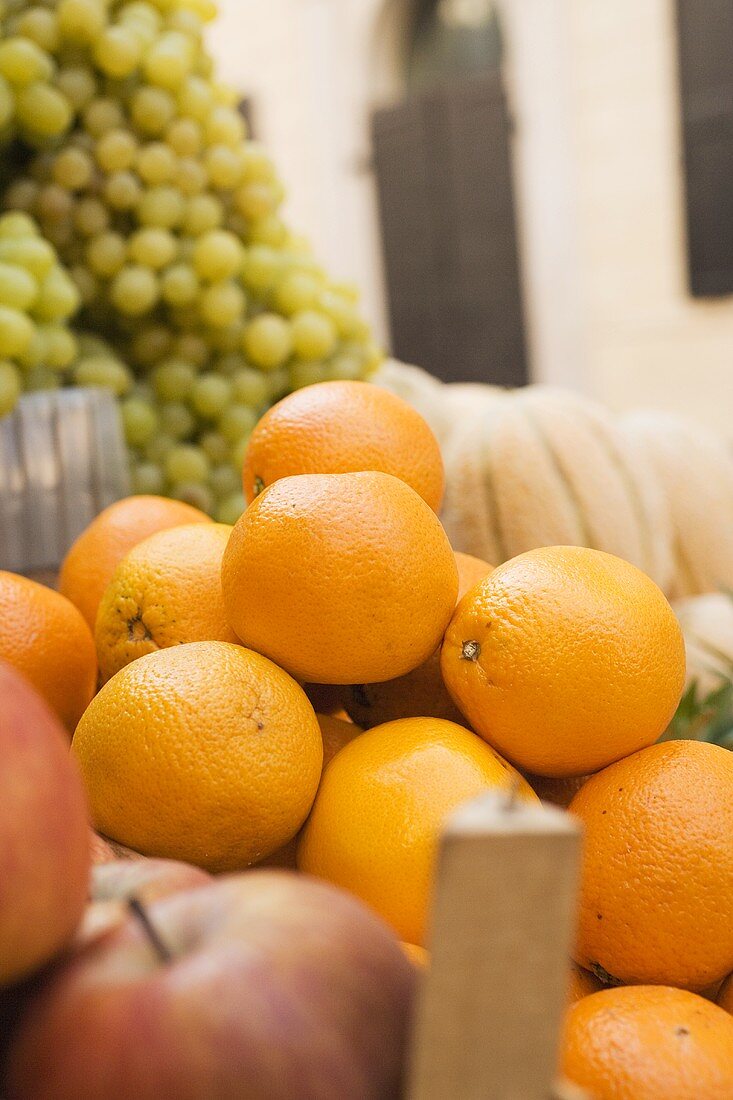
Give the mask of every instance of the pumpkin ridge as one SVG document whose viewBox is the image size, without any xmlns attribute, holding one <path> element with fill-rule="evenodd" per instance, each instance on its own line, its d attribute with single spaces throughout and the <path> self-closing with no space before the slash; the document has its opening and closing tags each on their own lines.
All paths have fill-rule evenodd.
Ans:
<svg viewBox="0 0 733 1100">
<path fill-rule="evenodd" d="M 481 456 L 480 469 L 485 492 L 485 511 L 487 525 L 491 530 L 502 562 L 511 557 L 505 534 L 502 527 L 495 482 L 495 476 L 491 448 L 491 415 L 488 415 L 486 432 L 482 434 L 480 444 Z"/>
<path fill-rule="evenodd" d="M 559 460 L 548 439 L 533 411 L 525 405 L 524 410 L 525 417 L 547 457 L 565 491 L 566 496 L 576 513 L 584 545 L 589 548 L 598 549 L 593 538 L 584 513 L 581 502 L 576 491 L 565 475 Z"/>
</svg>

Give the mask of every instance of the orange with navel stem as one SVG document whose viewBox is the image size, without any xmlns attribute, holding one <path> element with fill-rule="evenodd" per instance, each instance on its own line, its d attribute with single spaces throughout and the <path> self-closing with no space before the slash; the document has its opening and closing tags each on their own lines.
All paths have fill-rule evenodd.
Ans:
<svg viewBox="0 0 733 1100">
<path fill-rule="evenodd" d="M 247 509 L 234 528 L 221 565 L 224 602 L 229 622 L 244 645 L 266 655 L 301 681 L 334 684 L 364 683 L 391 679 L 420 665 L 437 648 L 454 607 L 458 585 L 456 561 L 438 518 L 412 488 L 394 476 L 376 472 L 284 477 L 266 490 Z"/>
<path fill-rule="evenodd" d="M 594 974 L 571 962 L 567 1003 L 572 1004 L 604 988 L 602 983 Z"/>
<path fill-rule="evenodd" d="M 666 984 L 701 992 L 723 980 L 733 969 L 733 753 L 720 747 L 692 741 L 670 741 L 647 748 L 589 778 L 570 804 L 570 811 L 584 823 L 584 840 L 576 960 L 608 982 Z"/>
<path fill-rule="evenodd" d="M 60 571 L 59 589 L 79 610 L 93 632 L 99 604 L 117 566 L 124 556 L 141 541 L 157 531 L 184 524 L 212 522 L 203 512 L 184 503 L 157 496 L 134 496 L 120 500 L 100 513 L 77 539 L 67 554 Z"/>
<path fill-rule="evenodd" d="M 444 684 L 440 667 L 440 647 L 422 665 L 401 677 L 383 683 L 353 685 L 342 693 L 343 702 L 350 717 L 365 728 L 407 717 L 434 717 L 465 724 L 465 719 L 453 702 Z M 457 551 L 455 556 L 458 573 L 458 600 L 494 568 L 481 559 Z"/>
<path fill-rule="evenodd" d="M 538 799 L 520 775 L 477 736 L 461 726 L 440 719 L 410 718 L 378 726 L 358 736 L 337 754 L 325 771 L 299 847 L 298 863 L 301 870 L 328 880 L 356 894 L 393 926 L 401 940 L 422 946 L 439 836 L 446 820 L 460 805 L 489 789 L 515 790 L 518 798 L 537 803 Z"/>
<path fill-rule="evenodd" d="M 298 832 L 311 807 L 321 775 L 323 745 L 316 716 L 301 688 L 284 671 L 260 655 L 226 642 L 197 642 L 157 651 L 128 664 L 100 690 L 77 727 L 72 750 L 82 769 L 95 827 L 104 835 L 144 855 L 181 860 L 215 872 L 240 870 L 282 847 Z"/>
<path fill-rule="evenodd" d="M 52 589 L 11 572 L 0 571 L 0 656 L 20 672 L 42 696 L 71 734 L 94 694 L 97 682 L 97 663 L 93 637 L 84 619 L 70 601 Z"/>
<path fill-rule="evenodd" d="M 733 1020 L 717 1006 L 690 992 L 663 986 L 637 986 L 603 990 L 579 1001 L 568 1009 L 561 1046 L 561 1071 L 568 1080 L 587 1090 L 595 1100 L 722 1100 L 733 1095 Z"/>
<path fill-rule="evenodd" d="M 308 386 L 287 396 L 265 414 L 252 433 L 244 462 L 243 479 L 245 498 L 250 502 L 265 488 L 281 478 L 298 474 L 334 474 L 372 470 L 390 474 L 406 482 L 437 512 L 442 501 L 444 486 L 444 469 L 439 445 L 429 426 L 417 411 L 397 396 L 369 383 L 354 381 L 331 381 Z"/>
<path fill-rule="evenodd" d="M 473 728 L 523 771 L 553 777 L 587 775 L 656 741 L 669 724 L 681 696 L 685 674 L 684 643 L 679 625 L 660 588 L 636 567 L 612 555 L 586 548 L 556 546 L 533 550 L 504 563 L 462 599 L 446 632 L 441 659 L 442 674 L 452 697 Z"/>
<path fill-rule="evenodd" d="M 217 641 L 236 643 L 237 639 L 226 618 L 221 587 L 221 562 L 232 528 L 224 524 L 197 523 L 158 531 L 133 548 L 119 564 L 101 601 L 96 623 L 95 638 L 100 670 L 104 681 L 135 659 L 157 650 L 190 642 Z"/>
<path fill-rule="evenodd" d="M 718 992 L 716 1003 L 731 1015 L 733 1015 L 733 974 L 731 974 L 723 984 Z"/>
</svg>

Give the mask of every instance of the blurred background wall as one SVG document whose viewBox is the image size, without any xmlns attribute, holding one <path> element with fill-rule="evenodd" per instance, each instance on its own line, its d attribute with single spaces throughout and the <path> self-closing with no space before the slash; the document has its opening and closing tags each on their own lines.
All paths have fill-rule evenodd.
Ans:
<svg viewBox="0 0 733 1100">
<path fill-rule="evenodd" d="M 211 35 L 225 75 L 250 101 L 255 135 L 272 150 L 289 191 L 288 217 L 307 234 L 333 273 L 360 284 L 367 314 L 386 347 L 448 379 L 475 378 L 518 384 L 527 379 L 573 385 L 620 408 L 647 403 L 688 412 L 727 430 L 733 390 L 733 115 L 733 4 L 724 0 L 408 0 L 221 0 L 222 16 Z"/>
</svg>

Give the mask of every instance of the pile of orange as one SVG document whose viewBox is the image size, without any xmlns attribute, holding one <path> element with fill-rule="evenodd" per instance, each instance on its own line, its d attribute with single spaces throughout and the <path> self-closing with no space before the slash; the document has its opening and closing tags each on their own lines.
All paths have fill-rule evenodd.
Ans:
<svg viewBox="0 0 733 1100">
<path fill-rule="evenodd" d="M 67 724 L 87 785 L 95 827 L 113 841 L 147 855 L 183 859 L 217 873 L 261 863 L 294 866 L 353 891 L 391 924 L 413 958 L 425 959 L 438 837 L 447 819 L 462 803 L 490 789 L 505 790 L 521 800 L 567 802 L 586 827 L 580 910 L 563 1057 L 565 1076 L 600 1097 L 733 1097 L 733 838 L 733 755 L 699 742 L 658 742 L 678 706 L 686 671 L 681 630 L 660 589 L 634 566 L 600 551 L 548 546 L 498 566 L 454 553 L 438 518 L 444 477 L 439 448 L 425 422 L 399 399 L 364 383 L 322 383 L 287 397 L 265 416 L 252 435 L 242 474 L 249 507 L 233 528 L 216 525 L 183 504 L 133 497 L 102 514 L 74 545 L 62 569 L 61 595 L 9 574 L 0 574 L 0 655 L 16 664 L 46 696 Z"/>
</svg>

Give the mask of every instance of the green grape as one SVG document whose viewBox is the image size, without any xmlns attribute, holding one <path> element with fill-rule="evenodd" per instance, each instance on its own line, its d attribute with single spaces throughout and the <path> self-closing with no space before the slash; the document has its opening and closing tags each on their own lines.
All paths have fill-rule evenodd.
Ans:
<svg viewBox="0 0 733 1100">
<path fill-rule="evenodd" d="M 258 419 L 256 412 L 250 406 L 235 404 L 226 409 L 222 414 L 218 422 L 218 429 L 222 436 L 231 444 L 235 444 L 241 439 L 250 435 Z"/>
<path fill-rule="evenodd" d="M 263 219 L 273 214 L 279 206 L 280 199 L 272 184 L 261 182 L 251 182 L 238 189 L 235 195 L 235 207 L 245 219 L 254 221 Z"/>
<path fill-rule="evenodd" d="M 250 243 L 263 244 L 279 249 L 283 248 L 288 236 L 287 229 L 281 219 L 275 215 L 270 215 L 251 223 L 248 236 Z"/>
<path fill-rule="evenodd" d="M 259 295 L 264 297 L 272 288 L 276 282 L 282 270 L 283 265 L 281 255 L 274 249 L 261 245 L 255 245 L 246 249 L 242 269 L 242 278 L 247 288 Z"/>
<path fill-rule="evenodd" d="M 13 211 L 0 215 L 0 239 L 11 238 L 39 237 L 37 222 L 26 214 Z"/>
<path fill-rule="evenodd" d="M 257 409 L 265 405 L 269 396 L 268 376 L 261 372 L 248 367 L 243 367 L 235 372 L 232 378 L 233 396 L 236 401 Z"/>
<path fill-rule="evenodd" d="M 33 211 L 39 190 L 39 185 L 36 181 L 29 178 L 20 178 L 10 185 L 4 195 L 4 202 L 8 209 L 29 213 Z"/>
<path fill-rule="evenodd" d="M 98 299 L 100 292 L 100 287 L 99 282 L 88 268 L 81 265 L 75 265 L 70 268 L 70 274 L 78 290 L 81 300 L 82 306 L 88 307 Z"/>
<path fill-rule="evenodd" d="M 324 358 L 333 353 L 337 342 L 337 334 L 335 326 L 331 320 L 323 314 L 314 310 L 302 310 L 291 318 L 293 346 L 296 355 L 303 360 L 314 360 Z"/>
<path fill-rule="evenodd" d="M 210 464 L 204 453 L 199 448 L 186 444 L 174 446 L 165 457 L 165 470 L 167 478 L 174 483 L 192 483 L 196 484 L 206 482 L 210 471 Z"/>
<path fill-rule="evenodd" d="M 244 464 L 249 445 L 249 435 L 241 437 L 231 448 L 230 453 L 230 464 L 241 478 Z"/>
<path fill-rule="evenodd" d="M 319 383 L 327 379 L 327 368 L 323 361 L 303 361 L 297 360 L 292 362 L 289 369 L 290 379 L 290 389 L 294 390 Z"/>
<path fill-rule="evenodd" d="M 123 26 L 111 26 L 106 28 L 96 41 L 93 52 L 94 60 L 99 69 L 108 76 L 116 78 L 125 78 L 136 70 L 142 57 L 143 49 L 139 37 L 130 29 Z"/>
<path fill-rule="evenodd" d="M 106 202 L 113 210 L 124 212 L 132 210 L 141 206 L 146 196 L 138 177 L 130 171 L 121 171 L 113 173 L 108 177 L 103 189 L 103 194 Z"/>
<path fill-rule="evenodd" d="M 278 315 L 273 313 L 263 313 L 251 321 L 244 330 L 243 349 L 249 360 L 266 371 L 281 366 L 291 355 L 293 348 L 293 338 L 291 324 Z"/>
<path fill-rule="evenodd" d="M 360 351 L 349 352 L 345 351 L 333 357 L 328 364 L 327 373 L 328 380 L 360 380 L 364 374 L 364 354 Z"/>
<path fill-rule="evenodd" d="M 313 306 L 318 299 L 320 287 L 318 279 L 308 272 L 294 270 L 285 274 L 277 285 L 274 296 L 274 304 L 278 311 L 288 316 L 292 315 Z"/>
<path fill-rule="evenodd" d="M 101 278 L 110 278 L 117 274 L 125 264 L 127 256 L 127 244 L 124 237 L 115 232 L 107 231 L 97 235 L 90 240 L 87 246 L 85 255 L 86 261 L 92 273 Z"/>
<path fill-rule="evenodd" d="M 44 138 L 58 138 L 67 131 L 72 121 L 72 111 L 68 102 L 62 94 L 48 84 L 37 82 L 20 89 L 16 99 L 16 115 L 19 123 L 29 135 Z"/>
<path fill-rule="evenodd" d="M 18 364 L 25 370 L 37 367 L 44 364 L 47 358 L 47 351 L 45 333 L 45 326 L 35 326 L 30 340 L 26 347 L 14 357 Z"/>
<path fill-rule="evenodd" d="M 223 145 L 235 150 L 239 150 L 245 138 L 246 129 L 244 120 L 237 110 L 225 106 L 215 106 L 207 118 L 205 124 L 205 134 L 208 145 Z"/>
<path fill-rule="evenodd" d="M 246 361 L 241 352 L 233 351 L 222 354 L 217 359 L 215 365 L 216 372 L 221 375 L 233 378 L 236 373 L 241 370 L 246 368 Z"/>
<path fill-rule="evenodd" d="M 44 185 L 39 192 L 36 203 L 36 213 L 41 223 L 47 226 L 66 222 L 70 219 L 74 205 L 74 201 L 70 192 L 56 183 L 52 183 Z"/>
<path fill-rule="evenodd" d="M 116 128 L 108 131 L 99 138 L 95 151 L 96 162 L 106 174 L 125 171 L 133 167 L 136 161 L 138 150 L 138 143 L 134 136 L 129 130 Z"/>
<path fill-rule="evenodd" d="M 193 386 L 190 397 L 191 406 L 198 415 L 207 419 L 216 419 L 232 400 L 232 386 L 226 379 L 213 372 L 206 372 L 198 377 Z"/>
<path fill-rule="evenodd" d="M 231 233 L 218 229 L 202 234 L 196 241 L 193 253 L 193 261 L 196 272 L 201 279 L 207 282 L 221 282 L 229 279 L 240 270 L 243 259 L 243 250 L 240 241 Z"/>
<path fill-rule="evenodd" d="M 178 163 L 173 180 L 177 187 L 185 197 L 189 198 L 202 193 L 208 183 L 208 176 L 205 169 L 195 157 L 183 156 Z"/>
<path fill-rule="evenodd" d="M 177 158 L 171 149 L 165 144 L 157 141 L 148 143 L 140 148 L 137 159 L 136 168 L 138 175 L 146 184 L 155 186 L 170 182 L 175 176 L 178 165 Z"/>
<path fill-rule="evenodd" d="M 170 496 L 202 511 L 209 514 L 213 511 L 214 503 L 213 495 L 205 484 L 190 481 L 173 484 L 170 492 Z"/>
<path fill-rule="evenodd" d="M 149 86 L 143 86 L 134 94 L 130 107 L 132 120 L 139 132 L 146 136 L 155 137 L 162 135 L 176 116 L 176 101 L 167 91 L 161 88 Z"/>
<path fill-rule="evenodd" d="M 82 111 L 91 103 L 97 92 L 97 85 L 94 75 L 88 68 L 81 66 L 70 66 L 61 69 L 58 74 L 56 80 L 57 89 L 64 97 L 75 111 Z"/>
<path fill-rule="evenodd" d="M 218 228 L 222 225 L 224 218 L 224 210 L 222 204 L 215 196 L 204 193 L 193 197 L 187 201 L 182 224 L 183 231 L 195 238 Z"/>
<path fill-rule="evenodd" d="M 185 0 L 186 6 L 199 17 L 202 23 L 207 23 L 213 20 L 216 16 L 218 12 L 218 8 L 216 0 Z"/>
<path fill-rule="evenodd" d="M 60 387 L 60 375 L 44 365 L 39 365 L 26 370 L 23 377 L 23 386 L 25 391 L 32 392 L 56 390 Z"/>
<path fill-rule="evenodd" d="M 229 465 L 223 464 L 214 467 L 211 472 L 208 484 L 217 500 L 221 500 L 230 496 L 241 489 L 241 478 L 237 472 Z"/>
<path fill-rule="evenodd" d="M 240 184 L 243 174 L 243 170 L 240 156 L 233 150 L 226 145 L 218 144 L 210 147 L 205 153 L 204 162 L 210 180 L 214 187 L 224 190 L 232 190 Z"/>
<path fill-rule="evenodd" d="M 198 297 L 200 290 L 199 281 L 192 267 L 183 263 L 178 263 L 167 269 L 161 277 L 161 293 L 165 302 L 172 306 L 179 307 L 184 307 L 193 303 Z"/>
<path fill-rule="evenodd" d="M 213 352 L 217 352 L 224 355 L 241 351 L 246 325 L 245 317 L 241 317 L 231 325 L 225 328 L 211 329 L 207 332 L 207 340 Z"/>
<path fill-rule="evenodd" d="M 155 368 L 152 378 L 154 391 L 159 399 L 165 401 L 180 401 L 186 398 L 190 392 L 196 379 L 196 372 L 190 363 L 179 359 L 170 359 L 161 363 Z"/>
<path fill-rule="evenodd" d="M 0 128 L 4 129 L 12 122 L 15 109 L 15 99 L 10 85 L 4 77 L 0 74 Z"/>
<path fill-rule="evenodd" d="M 162 465 L 170 452 L 176 445 L 176 441 L 163 433 L 159 433 L 148 443 L 143 452 L 146 460 L 156 465 Z"/>
<path fill-rule="evenodd" d="M 57 184 L 73 192 L 82 190 L 87 187 L 93 178 L 94 166 L 90 157 L 81 150 L 70 146 L 59 152 L 54 162 L 53 171 L 53 178 Z"/>
<path fill-rule="evenodd" d="M 160 421 L 163 431 L 177 441 L 189 440 L 193 435 L 196 428 L 196 422 L 190 410 L 185 404 L 178 402 L 170 402 L 162 405 L 160 409 Z"/>
<path fill-rule="evenodd" d="M 47 82 L 53 77 L 54 65 L 47 53 L 33 41 L 27 38 L 18 36 L 7 38 L 0 42 L 0 74 L 11 84 L 17 87 L 21 87 L 38 82 Z"/>
<path fill-rule="evenodd" d="M 207 81 L 196 75 L 192 75 L 185 80 L 178 91 L 178 107 L 182 115 L 203 123 L 208 117 L 214 105 L 214 97 L 213 90 Z"/>
<path fill-rule="evenodd" d="M 73 315 L 80 306 L 80 298 L 78 289 L 67 272 L 59 266 L 54 266 L 40 284 L 37 298 L 34 303 L 33 312 L 37 319 L 45 321 L 54 322 L 67 319 Z"/>
<path fill-rule="evenodd" d="M 10 362 L 6 360 L 0 360 L 0 417 L 4 417 L 14 409 L 20 396 L 21 390 L 21 382 L 20 375 L 16 367 Z"/>
<path fill-rule="evenodd" d="M 166 143 L 179 157 L 195 157 L 200 154 L 203 143 L 201 127 L 195 120 L 187 118 L 179 118 L 171 124 L 166 133 Z"/>
<path fill-rule="evenodd" d="M 98 0 L 59 0 L 57 11 L 58 28 L 62 36 L 69 41 L 81 45 L 88 45 L 94 42 L 105 28 L 105 13 L 104 4 Z"/>
<path fill-rule="evenodd" d="M 262 146 L 253 141 L 247 141 L 244 146 L 241 155 L 244 177 L 249 182 L 273 182 L 276 177 L 274 166 L 269 156 Z"/>
<path fill-rule="evenodd" d="M 106 207 L 100 200 L 92 197 L 86 197 L 77 203 L 73 219 L 76 230 L 87 238 L 95 237 L 109 229 L 110 223 L 110 217 Z"/>
<path fill-rule="evenodd" d="M 343 339 L 359 338 L 364 335 L 363 330 L 363 324 L 352 302 L 348 300 L 340 293 L 336 293 L 332 290 L 326 290 L 319 296 L 318 307 L 321 312 L 330 318 L 334 325 L 339 336 Z"/>
<path fill-rule="evenodd" d="M 83 114 L 83 121 L 84 127 L 88 134 L 97 139 L 101 138 L 108 132 L 125 128 L 125 116 L 121 105 L 109 96 L 95 99 L 88 104 Z"/>
<path fill-rule="evenodd" d="M 150 324 L 137 327 L 132 340 L 131 350 L 134 361 L 146 368 L 158 363 L 171 353 L 172 341 L 170 329 L 166 325 L 160 324 Z"/>
<path fill-rule="evenodd" d="M 77 357 L 78 351 L 77 339 L 69 329 L 57 324 L 49 324 L 44 326 L 41 335 L 44 342 L 45 356 L 45 365 L 54 370 L 63 370 L 70 366 Z"/>
<path fill-rule="evenodd" d="M 179 226 L 184 217 L 186 206 L 185 200 L 178 190 L 169 186 L 160 186 L 148 189 L 143 195 L 137 207 L 137 216 L 141 224 L 145 226 L 170 229 Z"/>
<path fill-rule="evenodd" d="M 224 463 L 228 460 L 230 449 L 229 444 L 219 432 L 211 431 L 201 435 L 199 439 L 199 445 L 210 462 L 218 465 Z"/>
<path fill-rule="evenodd" d="M 109 355 L 100 354 L 83 358 L 74 366 L 73 375 L 76 384 L 83 387 L 100 387 L 109 389 L 118 396 L 125 395 L 132 383 L 132 376 L 126 367 L 118 360 Z"/>
<path fill-rule="evenodd" d="M 137 397 L 132 396 L 125 399 L 121 405 L 121 412 L 126 441 L 130 446 L 143 447 L 150 441 L 159 429 L 159 420 L 155 410 L 149 403 Z"/>
<path fill-rule="evenodd" d="M 144 76 L 149 83 L 171 90 L 177 90 L 192 71 L 195 61 L 193 42 L 186 34 L 176 31 L 168 31 L 160 36 L 147 52 L 143 67 Z"/>
<path fill-rule="evenodd" d="M 269 403 L 273 403 L 277 401 L 289 391 L 289 373 L 287 367 L 283 366 L 270 372 L 267 376 L 267 380 L 269 387 L 269 395 L 268 399 Z"/>
<path fill-rule="evenodd" d="M 217 522 L 233 526 L 237 523 L 239 519 L 246 509 L 247 505 L 243 493 L 238 492 L 220 501 L 215 512 L 215 517 Z"/>
<path fill-rule="evenodd" d="M 59 29 L 55 13 L 41 7 L 34 7 L 20 14 L 14 31 L 25 38 L 30 39 L 46 53 L 56 53 L 60 44 Z"/>
<path fill-rule="evenodd" d="M 210 350 L 207 340 L 202 336 L 194 332 L 188 332 L 179 336 L 175 342 L 174 351 L 175 355 L 199 368 L 205 367 L 210 358 Z"/>
<path fill-rule="evenodd" d="M 195 11 L 184 9 L 174 10 L 169 13 L 166 20 L 166 24 L 169 29 L 174 30 L 183 31 L 199 44 L 203 31 L 203 27 L 201 18 Z"/>
<path fill-rule="evenodd" d="M 132 495 L 161 495 L 165 488 L 165 477 L 159 466 L 149 462 L 142 462 L 133 465 L 130 472 Z"/>
<path fill-rule="evenodd" d="M 149 312 L 157 303 L 160 293 L 159 281 L 154 273 L 148 268 L 133 264 L 129 264 L 122 268 L 112 281 L 110 289 L 110 298 L 115 308 L 127 316 L 136 317 Z"/>
<path fill-rule="evenodd" d="M 155 228 L 146 228 L 137 231 L 129 238 L 128 249 L 130 259 L 136 263 L 159 270 L 167 266 L 175 259 L 177 251 L 177 242 L 174 236 L 166 230 Z"/>
<path fill-rule="evenodd" d="M 240 286 L 230 281 L 211 286 L 202 292 L 199 304 L 200 315 L 205 324 L 213 328 L 226 328 L 243 315 L 246 309 L 246 297 Z"/>
<path fill-rule="evenodd" d="M 0 305 L 7 306 L 23 311 L 27 311 L 38 295 L 38 283 L 31 273 L 21 267 L 0 262 Z"/>
</svg>

